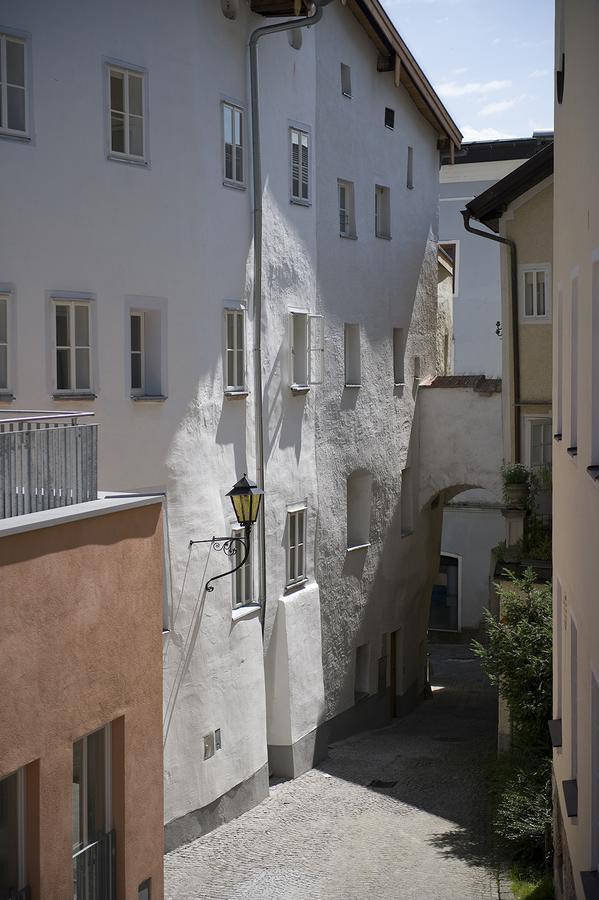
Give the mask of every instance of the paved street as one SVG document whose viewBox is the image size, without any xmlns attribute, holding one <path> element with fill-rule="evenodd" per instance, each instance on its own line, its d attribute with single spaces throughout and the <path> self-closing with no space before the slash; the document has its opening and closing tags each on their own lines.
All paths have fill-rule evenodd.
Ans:
<svg viewBox="0 0 599 900">
<path fill-rule="evenodd" d="M 299 779 L 274 785 L 269 799 L 245 815 L 165 857 L 166 897 L 170 900 L 356 900 L 500 900 L 495 862 L 487 850 L 486 799 L 483 770 L 485 759 L 494 751 L 496 703 L 480 672 L 479 666 L 465 645 L 437 645 L 431 648 L 434 694 L 413 713 L 386 728 L 362 734 L 331 747 L 328 760 Z M 387 784 L 372 786 L 374 780 Z"/>
</svg>

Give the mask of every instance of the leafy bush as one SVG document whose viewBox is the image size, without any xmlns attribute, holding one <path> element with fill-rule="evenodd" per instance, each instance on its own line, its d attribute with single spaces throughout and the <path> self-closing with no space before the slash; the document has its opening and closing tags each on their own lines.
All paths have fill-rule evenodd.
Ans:
<svg viewBox="0 0 599 900">
<path fill-rule="evenodd" d="M 507 463 L 503 463 L 501 470 L 504 485 L 519 484 L 529 484 L 530 475 L 529 471 L 525 465 L 519 463 L 513 464 Z"/>
</svg>

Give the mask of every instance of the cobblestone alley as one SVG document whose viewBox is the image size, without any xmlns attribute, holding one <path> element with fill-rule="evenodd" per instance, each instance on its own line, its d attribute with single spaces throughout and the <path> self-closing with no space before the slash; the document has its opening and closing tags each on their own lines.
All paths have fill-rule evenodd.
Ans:
<svg viewBox="0 0 599 900">
<path fill-rule="evenodd" d="M 165 857 L 166 897 L 170 900 L 337 900 L 499 900 L 511 895 L 500 890 L 493 855 L 488 852 L 484 763 L 495 748 L 496 699 L 481 675 L 479 664 L 465 645 L 436 645 L 431 648 L 434 695 L 410 715 L 381 730 L 365 733 L 331 746 L 327 761 L 298 779 L 274 785 L 269 799 L 243 816 Z"/>
</svg>

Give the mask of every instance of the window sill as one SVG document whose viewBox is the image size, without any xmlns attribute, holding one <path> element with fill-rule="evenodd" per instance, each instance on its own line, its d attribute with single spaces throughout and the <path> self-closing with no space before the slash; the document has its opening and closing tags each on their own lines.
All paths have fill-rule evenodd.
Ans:
<svg viewBox="0 0 599 900">
<path fill-rule="evenodd" d="M 224 392 L 224 396 L 231 399 L 240 398 L 244 398 L 249 396 L 249 391 L 245 389 L 241 389 L 237 390 L 233 389 L 226 389 Z"/>
<path fill-rule="evenodd" d="M 390 234 L 375 233 L 375 238 L 389 241 L 393 240 Z"/>
<path fill-rule="evenodd" d="M 555 441 L 560 442 L 562 439 L 562 433 L 557 433 L 553 435 L 553 437 Z"/>
<path fill-rule="evenodd" d="M 309 578 L 305 577 L 296 581 L 286 584 L 284 592 L 286 594 L 292 593 L 304 587 L 308 583 L 308 579 Z"/>
<path fill-rule="evenodd" d="M 394 384 L 394 388 L 404 388 L 406 385 L 406 383 L 404 382 L 395 382 Z"/>
<path fill-rule="evenodd" d="M 144 168 L 149 168 L 149 161 L 145 159 L 140 159 L 133 157 L 123 156 L 113 153 L 107 153 L 107 160 L 123 163 L 134 166 Z"/>
<path fill-rule="evenodd" d="M 340 232 L 339 235 L 342 238 L 350 240 L 357 240 L 357 234 L 345 234 Z"/>
<path fill-rule="evenodd" d="M 224 178 L 222 183 L 225 187 L 240 191 L 246 191 L 247 187 L 245 183 L 241 183 L 232 181 L 225 179 Z"/>
<path fill-rule="evenodd" d="M 260 604 L 248 604 L 232 608 L 232 622 L 235 622 L 251 618 L 258 614 L 260 610 Z"/>
<path fill-rule="evenodd" d="M 360 388 L 362 387 L 362 383 L 345 383 L 344 386 L 346 388 L 353 389 Z"/>
<path fill-rule="evenodd" d="M 16 397 L 12 393 L 8 392 L 0 392 L 0 403 L 10 403 L 15 401 Z"/>
<path fill-rule="evenodd" d="M 587 467 L 587 472 L 594 482 L 599 480 L 599 465 L 591 465 Z"/>
<path fill-rule="evenodd" d="M 349 553 L 368 549 L 371 545 L 370 541 L 362 544 L 356 545 L 351 546 L 346 548 L 346 552 Z"/>
<path fill-rule="evenodd" d="M 51 394 L 54 401 L 65 401 L 69 402 L 76 401 L 91 401 L 96 399 L 97 395 L 92 392 L 74 392 L 56 393 Z"/>
<path fill-rule="evenodd" d="M 348 99 L 352 99 L 352 94 L 347 92 L 342 91 L 342 96 Z"/>
<path fill-rule="evenodd" d="M 310 385 L 292 384 L 290 387 L 291 392 L 295 394 L 307 394 L 310 390 Z"/>
<path fill-rule="evenodd" d="M 163 402 L 168 399 L 166 395 L 144 395 L 146 394 L 135 395 L 131 394 L 131 400 L 135 402 Z"/>
<path fill-rule="evenodd" d="M 6 139 L 13 140 L 23 143 L 31 143 L 32 139 L 29 135 L 25 134 L 13 133 L 8 131 L 0 130 L 0 138 Z"/>
<path fill-rule="evenodd" d="M 300 198 L 290 197 L 290 205 L 296 205 L 305 207 L 309 207 L 313 204 L 311 201 Z"/>
<path fill-rule="evenodd" d="M 402 539 L 405 538 L 412 536 L 414 533 L 413 529 L 409 530 L 407 530 L 403 531 L 402 529 L 400 536 Z"/>
<path fill-rule="evenodd" d="M 566 451 L 569 456 L 573 457 L 577 457 L 578 450 L 577 446 L 570 446 L 572 447 L 568 447 Z"/>
<path fill-rule="evenodd" d="M 551 325 L 552 321 L 551 316 L 522 316 L 520 319 L 520 324 L 525 325 L 531 324 L 532 325 Z"/>
</svg>

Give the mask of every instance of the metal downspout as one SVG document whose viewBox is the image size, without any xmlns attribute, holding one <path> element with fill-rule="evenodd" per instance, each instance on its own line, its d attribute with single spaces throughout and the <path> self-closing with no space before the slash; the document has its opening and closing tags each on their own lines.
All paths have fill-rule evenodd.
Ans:
<svg viewBox="0 0 599 900">
<path fill-rule="evenodd" d="M 260 38 L 266 35 L 315 25 L 323 16 L 322 7 L 332 0 L 324 0 L 317 4 L 314 13 L 310 16 L 285 21 L 281 23 L 260 27 L 253 31 L 249 40 L 252 140 L 252 158 L 254 205 L 253 215 L 254 263 L 254 277 L 253 298 L 254 302 L 253 335 L 256 454 L 256 478 L 259 488 L 265 489 L 263 397 L 261 338 L 262 332 L 262 185 L 260 139 L 258 65 L 257 45 Z M 258 523 L 259 545 L 259 598 L 262 633 L 264 635 L 266 604 L 266 554 L 265 531 L 265 502 L 263 501 Z"/>
<path fill-rule="evenodd" d="M 521 460 L 520 395 L 520 365 L 519 342 L 518 297 L 517 252 L 515 241 L 475 228 L 469 224 L 472 214 L 469 210 L 465 209 L 460 212 L 463 216 L 465 229 L 471 233 L 505 245 L 510 249 L 511 276 L 511 312 L 514 394 L 512 406 L 513 414 L 514 444 L 514 461 L 518 464 Z"/>
</svg>

